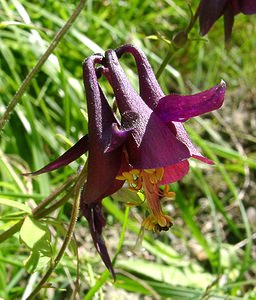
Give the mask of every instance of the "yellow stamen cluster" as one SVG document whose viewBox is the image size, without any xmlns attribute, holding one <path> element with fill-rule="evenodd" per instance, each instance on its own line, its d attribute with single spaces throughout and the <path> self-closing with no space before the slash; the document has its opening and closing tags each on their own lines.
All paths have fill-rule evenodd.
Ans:
<svg viewBox="0 0 256 300">
<path fill-rule="evenodd" d="M 163 178 L 164 174 L 164 168 L 159 168 L 155 169 L 143 169 L 141 170 L 137 169 L 133 169 L 128 172 L 123 172 L 121 176 L 117 176 L 116 179 L 121 180 L 126 180 L 129 186 L 129 190 L 137 192 L 139 191 L 144 192 L 150 211 L 150 215 L 143 221 L 142 226 L 146 229 L 155 231 L 168 230 L 172 225 L 171 217 L 164 214 L 161 207 L 160 198 L 165 197 L 170 198 L 174 198 L 175 193 L 169 191 L 169 185 L 164 185 L 163 190 L 160 190 L 159 187 L 160 183 Z"/>
<path fill-rule="evenodd" d="M 141 174 L 140 176 L 141 171 L 137 169 L 133 169 L 128 172 L 123 172 L 121 176 L 117 176 L 116 179 L 121 180 L 126 180 L 129 186 L 129 189 L 136 192 L 142 189 L 142 187 Z"/>
<path fill-rule="evenodd" d="M 156 232 L 164 231 L 168 231 L 171 226 L 173 225 L 171 216 L 165 215 L 161 214 L 161 218 L 156 219 L 156 217 L 152 214 L 151 213 L 148 217 L 143 220 L 142 225 L 145 229 L 150 230 Z"/>
</svg>

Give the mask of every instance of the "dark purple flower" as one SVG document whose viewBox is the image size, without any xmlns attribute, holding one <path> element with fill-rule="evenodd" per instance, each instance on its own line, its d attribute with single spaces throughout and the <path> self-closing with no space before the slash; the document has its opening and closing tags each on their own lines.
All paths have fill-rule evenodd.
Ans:
<svg viewBox="0 0 256 300">
<path fill-rule="evenodd" d="M 109 81 L 112 87 L 116 98 L 117 106 L 120 112 L 121 117 L 125 117 L 125 121 L 128 129 L 131 125 L 133 129 L 126 138 L 125 145 L 125 149 L 127 153 L 127 158 L 131 171 L 123 171 L 122 175 L 117 177 L 122 180 L 127 180 L 130 188 L 137 191 L 143 189 L 150 211 L 150 215 L 143 223 L 144 227 L 158 231 L 168 229 L 172 224 L 169 216 L 163 214 L 160 203 L 160 196 L 168 196 L 168 186 L 164 186 L 164 192 L 159 190 L 159 185 L 165 185 L 180 179 L 188 172 L 189 166 L 187 158 L 194 157 L 211 164 L 212 162 L 200 154 L 190 141 L 183 126 L 180 122 L 190 118 L 219 108 L 223 103 L 225 91 L 225 83 L 223 82 L 211 89 L 195 95 L 185 96 L 173 95 L 165 96 L 159 86 L 153 72 L 151 67 L 142 51 L 131 45 L 126 45 L 114 51 L 109 49 L 105 54 L 106 58 L 106 70 L 105 74 Z M 137 94 L 129 82 L 124 72 L 119 63 L 117 55 L 121 55 L 125 52 L 129 52 L 133 54 L 137 64 L 139 77 L 141 97 Z M 116 149 L 111 144 L 108 149 Z M 121 144 L 115 142 L 116 146 Z"/>
<path fill-rule="evenodd" d="M 223 15 L 224 19 L 225 40 L 227 43 L 230 39 L 234 22 L 234 16 L 239 13 L 242 13 L 248 15 L 256 13 L 256 0 L 201 0 L 198 11 L 200 27 L 201 34 L 203 35 L 207 34 L 210 29 L 215 22 Z"/>
<path fill-rule="evenodd" d="M 83 154 L 88 150 L 88 175 L 81 194 L 81 212 L 86 217 L 95 246 L 114 278 L 114 271 L 102 235 L 102 230 L 105 225 L 105 220 L 102 214 L 102 199 L 120 189 L 126 180 L 132 191 L 143 191 L 148 204 L 150 214 L 143 222 L 143 227 L 156 231 L 167 230 L 172 224 L 171 218 L 163 213 L 160 203 L 161 198 L 165 196 L 172 197 L 174 193 L 169 192 L 169 184 L 178 180 L 185 176 L 189 169 L 188 158 L 194 157 L 208 163 L 213 163 L 200 154 L 190 141 L 181 122 L 193 117 L 219 108 L 223 102 L 226 84 L 222 83 L 204 92 L 188 96 L 170 95 L 165 97 L 158 84 L 151 67 L 142 51 L 131 45 L 126 45 L 116 50 L 108 50 L 104 56 L 95 54 L 86 59 L 83 65 L 83 77 L 87 99 L 88 115 L 88 135 L 85 136 L 64 154 L 46 166 L 31 174 L 35 175 L 51 171 L 68 164 Z M 135 92 L 121 66 L 117 58 L 125 52 L 133 53 L 137 63 L 140 86 L 140 96 Z M 105 75 L 111 86 L 115 95 L 118 109 L 121 117 L 120 122 L 114 114 L 100 88 L 97 76 L 96 64 L 101 64 L 101 72 Z M 162 184 L 164 189 L 159 190 Z"/>
</svg>

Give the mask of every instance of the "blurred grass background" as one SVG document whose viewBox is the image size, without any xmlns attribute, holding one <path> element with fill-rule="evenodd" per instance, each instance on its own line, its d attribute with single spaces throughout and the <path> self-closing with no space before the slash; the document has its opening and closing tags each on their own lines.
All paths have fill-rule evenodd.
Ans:
<svg viewBox="0 0 256 300">
<path fill-rule="evenodd" d="M 77 266 L 76 250 L 78 249 L 80 266 L 78 299 L 256 299 L 256 245 L 255 173 L 256 165 L 256 104 L 255 100 L 256 92 L 256 51 L 256 16 L 237 15 L 232 38 L 232 48 L 228 53 L 224 49 L 223 25 L 220 19 L 205 39 L 199 38 L 198 23 L 188 36 L 191 40 L 186 47 L 176 52 L 159 80 L 166 93 L 194 93 L 211 87 L 224 79 L 228 88 L 224 107 L 217 112 L 188 121 L 186 127 L 193 141 L 204 154 L 215 161 L 215 166 L 207 166 L 191 159 L 191 172 L 181 182 L 171 185 L 176 194 L 176 200 L 165 205 L 169 214 L 173 216 L 175 224 L 172 230 L 162 234 L 145 233 L 142 246 L 134 248 L 140 228 L 140 208 L 131 207 L 123 247 L 116 263 L 117 281 L 113 282 L 109 277 L 93 246 L 85 219 L 78 220 L 75 232 L 76 240 L 70 247 L 49 280 L 51 286 L 42 290 L 38 299 L 71 299 L 76 284 Z M 87 1 L 83 11 L 29 86 L 20 103 L 12 114 L 0 137 L 0 232 L 1 236 L 20 220 L 28 206 L 33 207 L 63 183 L 84 162 L 83 158 L 58 171 L 31 179 L 20 177 L 21 173 L 38 169 L 61 154 L 87 132 L 86 103 L 82 83 L 82 60 L 93 53 L 115 48 L 125 43 L 134 43 L 144 50 L 156 72 L 170 48 L 163 40 L 148 38 L 159 35 L 168 39 L 188 25 L 190 16 L 189 3 L 194 11 L 199 1 L 164 0 L 160 1 L 92 1 Z M 78 1 L 68 1 L 0 0 L 0 114 L 4 112 L 5 108 L 28 73 L 44 52 L 56 33 L 73 12 Z M 24 264 L 31 252 L 22 241 L 22 234 L 17 233 L 0 244 L 0 296 L 4 299 L 25 299 L 45 272 L 47 261 L 40 260 L 30 275 Z M 124 217 L 125 205 L 117 194 L 103 201 L 108 224 L 104 232 L 112 257 L 116 250 Z M 50 253 L 54 256 L 60 247 L 69 220 L 72 204 L 72 199 L 49 217 L 40 221 L 42 225 L 49 228 L 51 234 Z M 133 61 L 127 57 L 126 65 L 132 80 L 136 83 L 136 69 Z"/>
</svg>

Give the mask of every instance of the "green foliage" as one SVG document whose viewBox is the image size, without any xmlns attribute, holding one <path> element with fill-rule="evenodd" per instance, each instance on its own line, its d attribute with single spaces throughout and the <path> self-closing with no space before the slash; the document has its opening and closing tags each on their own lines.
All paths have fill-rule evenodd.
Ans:
<svg viewBox="0 0 256 300">
<path fill-rule="evenodd" d="M 31 250 L 30 256 L 26 260 L 24 264 L 26 269 L 30 273 L 32 273 L 46 267 L 48 263 L 51 259 L 52 253 L 50 243 L 51 235 L 48 227 L 40 222 L 31 218 L 31 217 L 27 216 L 24 221 L 20 230 L 20 238 L 23 243 Z"/>
<path fill-rule="evenodd" d="M 168 211 L 174 218 L 174 227 L 170 232 L 158 235 L 140 231 L 141 207 L 131 207 L 129 219 L 124 207 L 127 203 L 140 205 L 143 199 L 122 191 L 103 201 L 108 223 L 105 234 L 108 245 L 116 261 L 117 281 L 113 283 L 95 252 L 85 219 L 79 219 L 76 225 L 75 233 L 59 265 L 55 269 L 48 282 L 52 289 L 42 288 L 39 299 L 75 299 L 75 294 L 79 294 L 78 299 L 107 299 L 112 288 L 119 299 L 126 290 L 125 299 L 136 295 L 142 299 L 146 295 L 154 299 L 255 299 L 256 270 L 255 257 L 255 189 L 254 185 L 256 164 L 255 159 L 255 63 L 256 59 L 255 16 L 236 15 L 231 51 L 225 52 L 223 42 L 223 30 L 221 22 L 216 23 L 207 38 L 201 39 L 198 34 L 198 23 L 191 29 L 184 47 L 173 49 L 171 43 L 174 36 L 188 27 L 191 15 L 189 6 L 180 0 L 158 1 L 133 1 L 88 1 L 80 15 L 28 86 L 19 103 L 12 112 L 1 134 L 0 164 L 0 296 L 4 299 L 26 299 L 55 260 L 67 233 L 74 199 L 75 184 L 71 174 L 76 174 L 78 166 L 84 163 L 83 158 L 54 173 L 33 178 L 19 175 L 41 167 L 62 153 L 87 132 L 87 118 L 81 66 L 83 59 L 93 53 L 116 47 L 129 42 L 142 47 L 156 72 L 167 56 L 167 64 L 159 80 L 165 92 L 190 93 L 209 88 L 223 79 L 227 82 L 228 90 L 224 107 L 216 113 L 187 122 L 186 127 L 194 143 L 199 146 L 204 154 L 215 162 L 215 166 L 207 166 L 192 160 L 190 173 L 180 182 L 170 186 L 176 193 L 176 200 L 167 206 Z M 0 115 L 2 115 L 26 76 L 44 54 L 56 33 L 66 23 L 79 1 L 54 1 L 0 0 Z M 133 60 L 127 59 L 126 70 L 136 86 L 136 71 Z M 103 84 L 104 90 L 111 99 L 112 94 L 108 86 Z M 190 1 L 194 12 L 198 1 Z M 123 230 L 120 236 L 122 222 Z"/>
</svg>

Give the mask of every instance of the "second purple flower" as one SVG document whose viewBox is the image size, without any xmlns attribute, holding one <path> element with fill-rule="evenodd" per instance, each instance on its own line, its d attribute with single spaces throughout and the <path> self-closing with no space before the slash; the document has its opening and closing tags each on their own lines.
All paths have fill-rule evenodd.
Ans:
<svg viewBox="0 0 256 300">
<path fill-rule="evenodd" d="M 242 13 L 248 15 L 256 13 L 256 0 L 201 0 L 198 10 L 199 19 L 200 27 L 201 34 L 203 35 L 207 34 L 215 22 L 222 16 L 224 16 L 224 23 L 225 39 L 226 43 L 229 42 L 231 35 L 234 22 L 234 18 L 236 14 Z"/>
</svg>

